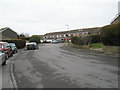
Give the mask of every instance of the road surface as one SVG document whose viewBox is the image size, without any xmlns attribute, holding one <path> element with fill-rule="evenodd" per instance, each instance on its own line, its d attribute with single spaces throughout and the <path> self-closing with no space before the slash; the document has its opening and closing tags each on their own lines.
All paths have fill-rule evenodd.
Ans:
<svg viewBox="0 0 120 90">
<path fill-rule="evenodd" d="M 25 49 L 15 56 L 13 57 L 16 59 L 14 63 L 14 72 L 17 83 L 19 88 L 118 88 L 118 58 L 114 57 L 104 56 L 100 56 L 92 54 L 88 54 L 91 53 L 86 51 L 87 50 L 80 50 L 78 51 L 75 49 L 72 50 L 74 51 L 68 50 L 64 47 L 64 44 L 41 44 L 38 50 L 27 50 Z"/>
</svg>

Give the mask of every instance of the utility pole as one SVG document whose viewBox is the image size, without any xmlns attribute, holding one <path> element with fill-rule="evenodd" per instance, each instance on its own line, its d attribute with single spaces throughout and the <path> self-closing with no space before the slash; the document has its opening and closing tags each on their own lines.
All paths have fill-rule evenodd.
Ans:
<svg viewBox="0 0 120 90">
<path fill-rule="evenodd" d="M 67 25 L 67 30 L 68 32 L 66 36 L 66 38 L 67 36 L 66 41 L 69 42 L 69 37 L 68 39 L 69 33 L 69 25 L 67 23 L 66 27 Z"/>
<path fill-rule="evenodd" d="M 69 32 L 69 25 L 67 23 L 66 27 L 67 25 L 67 29 Z"/>
</svg>

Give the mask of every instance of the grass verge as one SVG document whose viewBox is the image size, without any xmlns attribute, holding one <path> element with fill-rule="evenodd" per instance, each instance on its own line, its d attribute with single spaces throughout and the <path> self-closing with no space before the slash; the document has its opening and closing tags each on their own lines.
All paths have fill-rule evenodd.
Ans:
<svg viewBox="0 0 120 90">
<path fill-rule="evenodd" d="M 103 43 L 93 43 L 89 45 L 91 49 L 92 48 L 94 49 L 97 48 L 102 48 L 103 47 Z"/>
</svg>

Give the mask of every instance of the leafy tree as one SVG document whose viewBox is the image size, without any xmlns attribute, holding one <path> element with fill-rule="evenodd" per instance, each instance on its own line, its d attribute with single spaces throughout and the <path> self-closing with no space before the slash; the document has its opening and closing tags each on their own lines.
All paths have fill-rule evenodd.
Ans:
<svg viewBox="0 0 120 90">
<path fill-rule="evenodd" d="M 40 43 L 40 36 L 38 35 L 34 35 L 30 37 L 29 41 L 32 42 L 36 42 L 37 44 Z"/>
</svg>

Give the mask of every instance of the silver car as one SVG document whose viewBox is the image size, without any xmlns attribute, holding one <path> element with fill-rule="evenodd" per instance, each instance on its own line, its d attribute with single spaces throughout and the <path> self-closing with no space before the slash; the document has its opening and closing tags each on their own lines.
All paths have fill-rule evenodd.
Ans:
<svg viewBox="0 0 120 90">
<path fill-rule="evenodd" d="M 6 60 L 8 59 L 8 55 L 4 53 L 4 52 L 0 50 L 0 65 L 6 65 L 7 64 Z"/>
</svg>

